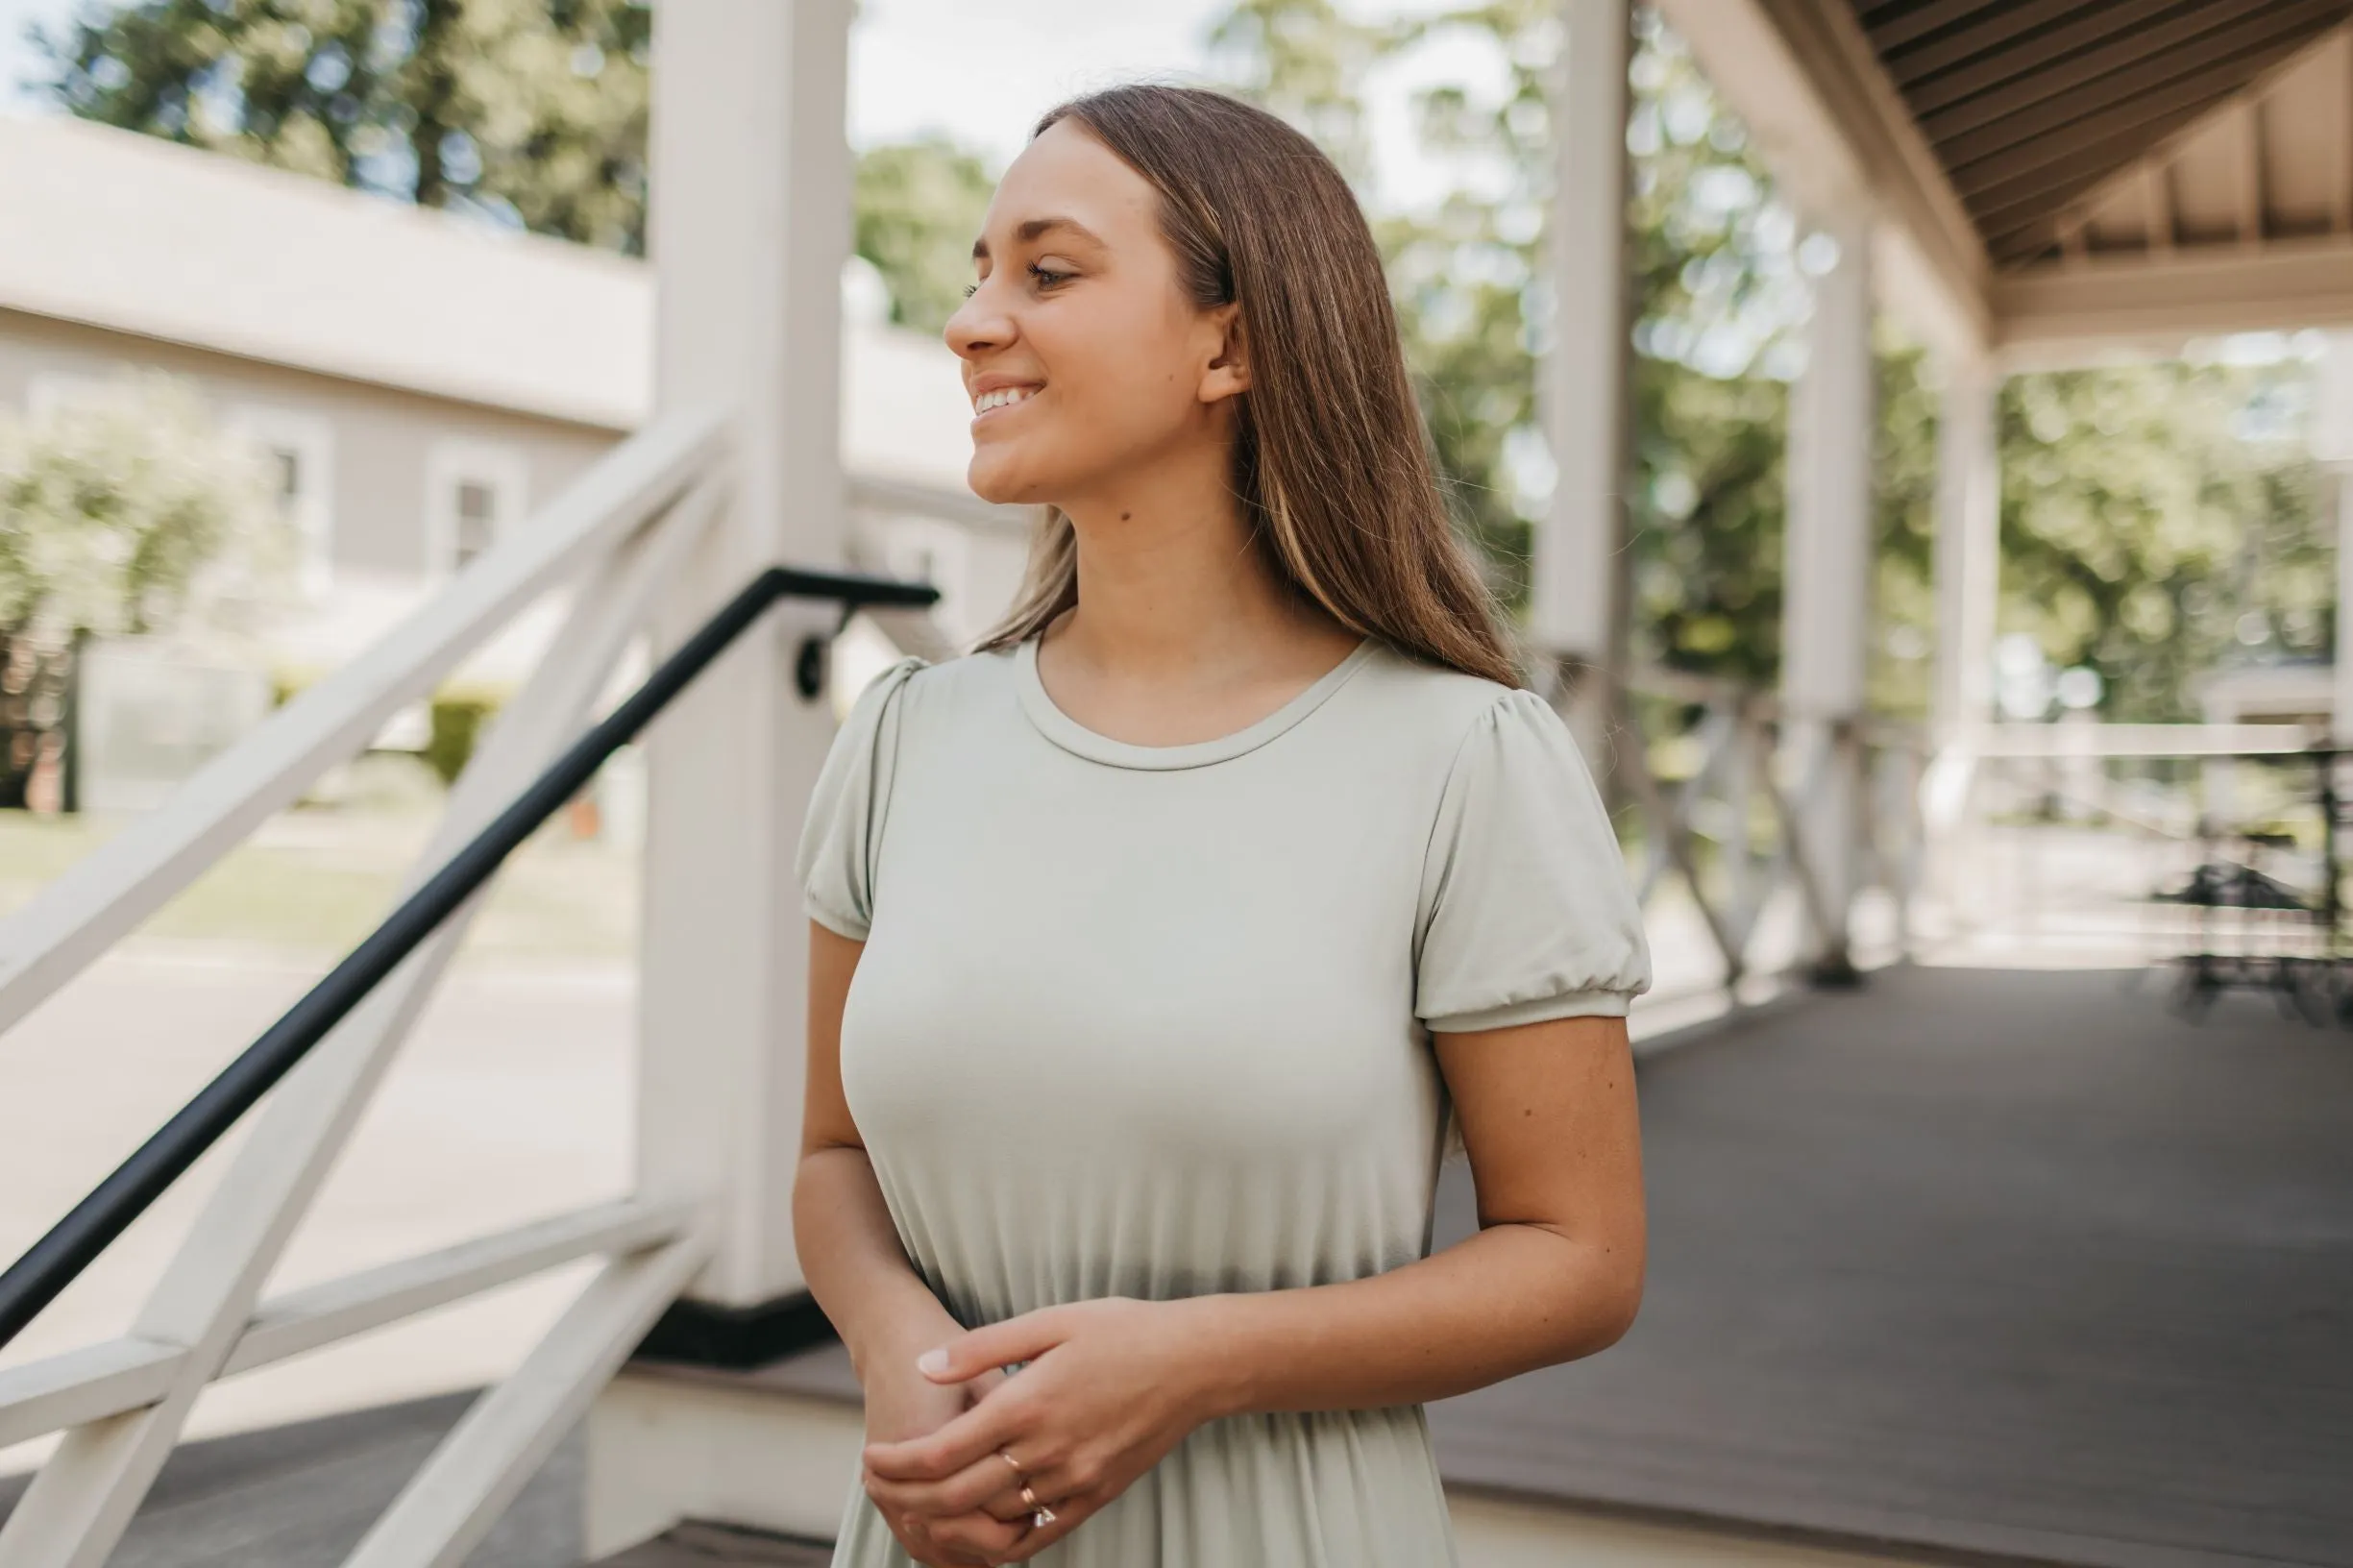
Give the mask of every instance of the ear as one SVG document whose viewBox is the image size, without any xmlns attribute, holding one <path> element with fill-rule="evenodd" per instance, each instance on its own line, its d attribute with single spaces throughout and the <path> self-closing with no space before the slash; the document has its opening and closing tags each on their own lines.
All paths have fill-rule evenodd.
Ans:
<svg viewBox="0 0 2353 1568">
<path fill-rule="evenodd" d="M 1248 390 L 1251 383 L 1248 357 L 1238 302 L 1231 302 L 1209 310 L 1208 319 L 1218 335 L 1217 346 L 1204 370 L 1199 391 L 1201 402 L 1215 403 Z"/>
</svg>

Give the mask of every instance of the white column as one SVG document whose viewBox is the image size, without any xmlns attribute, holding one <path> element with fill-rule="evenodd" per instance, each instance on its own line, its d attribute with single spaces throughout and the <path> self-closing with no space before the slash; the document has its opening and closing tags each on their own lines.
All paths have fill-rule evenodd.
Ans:
<svg viewBox="0 0 2353 1568">
<path fill-rule="evenodd" d="M 1791 391 L 1781 692 L 1794 773 L 1806 794 L 1797 802 L 1806 858 L 1830 911 L 1834 929 L 1824 934 L 1829 966 L 1843 964 L 1845 917 L 1859 876 L 1860 781 L 1831 754 L 1836 725 L 1862 716 L 1873 561 L 1872 461 L 1875 420 L 1868 222 L 1856 216 L 1822 226 L 1838 246 L 1837 261 L 1815 283 L 1806 369 Z"/>
<path fill-rule="evenodd" d="M 1988 719 L 1992 710 L 1992 658 L 1997 621 L 1999 553 L 1998 374 L 1987 360 L 1948 360 L 1940 419 L 1933 570 L 1937 603 L 1937 637 L 1932 713 L 1940 742 Z"/>
<path fill-rule="evenodd" d="M 839 458 L 840 275 L 850 245 L 850 164 L 845 124 L 849 0 L 663 0 L 654 30 L 650 251 L 659 287 L 657 397 L 661 405 L 725 404 L 740 416 L 731 511 L 657 619 L 656 648 L 673 647 L 768 563 L 835 565 L 845 557 L 846 498 Z M 800 1116 L 807 929 L 791 866 L 806 801 L 834 725 L 829 706 L 802 698 L 792 678 L 796 645 L 823 612 L 787 604 L 748 635 L 661 719 L 649 745 L 637 1153 L 642 1184 L 656 1189 L 718 1193 L 725 1206 L 718 1254 L 691 1294 L 723 1306 L 754 1306 L 800 1288 L 788 1210 Z"/>
<path fill-rule="evenodd" d="M 1538 409 L 1556 478 L 1545 516 L 1533 532 L 1531 630 L 1536 649 L 1553 657 L 1608 666 L 1621 652 L 1623 606 L 1618 602 L 1627 482 L 1629 335 L 1626 222 L 1628 169 L 1625 137 L 1630 40 L 1629 0 L 1562 0 L 1563 46 L 1553 87 L 1554 188 L 1545 249 L 1551 285 L 1551 318 L 1538 374 Z"/>
<path fill-rule="evenodd" d="M 2332 731 L 2338 745 L 2353 744 L 2353 332 L 2339 331 L 2328 335 L 2317 374 L 2312 435 L 2313 453 L 2321 470 L 2324 504 L 2335 504 L 2338 546 L 2338 598 Z"/>
<path fill-rule="evenodd" d="M 2338 746 L 2353 745 L 2353 460 L 2324 464 L 2319 474 L 2325 502 L 2334 499 L 2338 549 L 2336 647 L 2333 670 L 2333 737 Z M 2353 447 L 2353 429 L 2343 438 Z"/>
</svg>

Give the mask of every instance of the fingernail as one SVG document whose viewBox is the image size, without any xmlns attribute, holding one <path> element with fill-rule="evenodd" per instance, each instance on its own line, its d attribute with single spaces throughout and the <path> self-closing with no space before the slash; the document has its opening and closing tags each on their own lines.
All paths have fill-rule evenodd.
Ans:
<svg viewBox="0 0 2353 1568">
<path fill-rule="evenodd" d="M 945 1349 L 933 1349 L 919 1357 L 917 1363 L 918 1370 L 927 1375 L 936 1375 L 948 1370 L 949 1357 Z"/>
</svg>

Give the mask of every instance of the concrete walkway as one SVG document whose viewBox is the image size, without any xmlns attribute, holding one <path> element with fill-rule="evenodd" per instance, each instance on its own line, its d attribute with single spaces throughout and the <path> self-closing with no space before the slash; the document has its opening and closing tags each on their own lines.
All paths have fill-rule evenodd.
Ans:
<svg viewBox="0 0 2353 1568">
<path fill-rule="evenodd" d="M 460 966 L 429 1007 L 281 1265 L 272 1288 L 287 1289 L 625 1192 L 630 1177 L 634 980 L 625 969 Z M 13 1259 L 306 989 L 326 967 L 204 943 L 176 948 L 147 941 L 103 961 L 0 1040 L 0 1258 Z M 221 1434 L 484 1384 L 517 1362 L 585 1276 L 576 1266 L 208 1389 L 189 1426 L 192 1436 Z M 7 1366 L 123 1333 L 221 1169 L 232 1135 L 0 1356 Z M 0 1475 L 29 1467 L 47 1445 L 0 1449 Z"/>
<path fill-rule="evenodd" d="M 1640 1077 L 1653 1243 L 1648 1299 L 1633 1332 L 1613 1351 L 1431 1409 L 1449 1483 L 2016 1560 L 2134 1568 L 2209 1568 L 2254 1563 L 2353 1565 L 2353 1033 L 2286 1021 L 2265 998 L 2231 995 L 2199 1026 L 2169 1016 L 2158 985 L 2126 973 L 1910 969 L 1882 972 L 1859 994 L 1806 1002 L 1646 1059 Z M 1474 1228 L 1467 1173 L 1456 1166 L 1442 1189 L 1441 1243 Z"/>
</svg>

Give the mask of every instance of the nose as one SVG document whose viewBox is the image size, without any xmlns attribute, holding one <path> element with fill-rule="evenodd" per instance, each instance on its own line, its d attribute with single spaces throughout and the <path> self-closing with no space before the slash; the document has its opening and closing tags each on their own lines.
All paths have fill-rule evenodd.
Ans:
<svg viewBox="0 0 2353 1568">
<path fill-rule="evenodd" d="M 956 309 L 945 324 L 943 336 L 948 347 L 968 362 L 1009 346 L 1016 334 L 1012 320 L 996 306 L 991 284 L 985 281 Z"/>
</svg>

